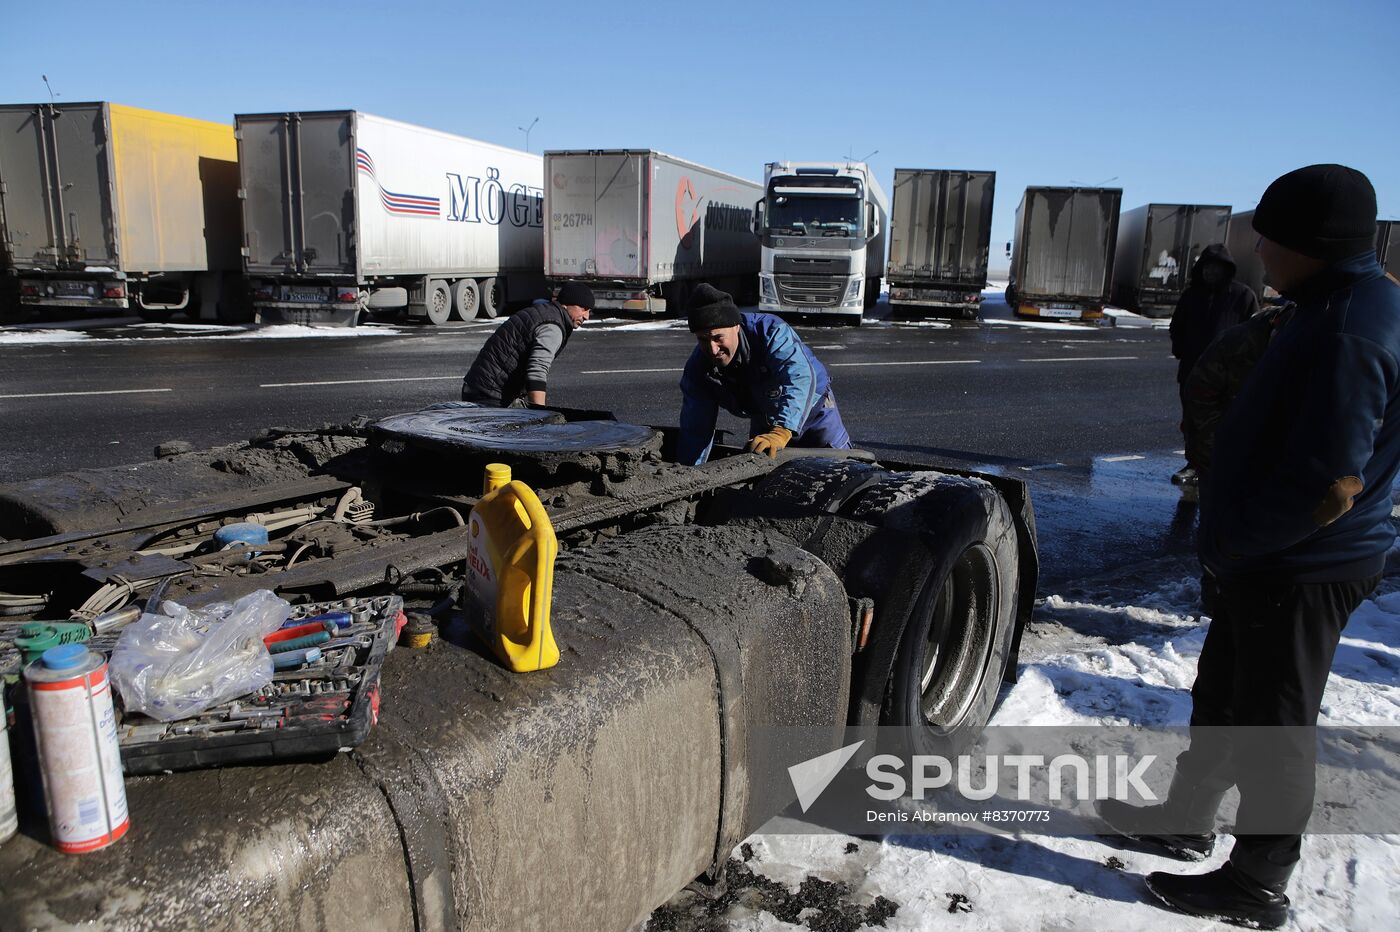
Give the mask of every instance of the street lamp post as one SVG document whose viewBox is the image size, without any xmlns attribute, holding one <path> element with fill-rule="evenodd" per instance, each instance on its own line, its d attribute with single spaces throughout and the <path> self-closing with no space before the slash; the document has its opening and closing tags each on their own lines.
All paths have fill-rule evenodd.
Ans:
<svg viewBox="0 0 1400 932">
<path fill-rule="evenodd" d="M 525 134 L 525 150 L 529 152 L 529 138 L 530 132 L 539 121 L 539 117 L 535 117 L 528 127 L 519 127 L 517 128 Z"/>
</svg>

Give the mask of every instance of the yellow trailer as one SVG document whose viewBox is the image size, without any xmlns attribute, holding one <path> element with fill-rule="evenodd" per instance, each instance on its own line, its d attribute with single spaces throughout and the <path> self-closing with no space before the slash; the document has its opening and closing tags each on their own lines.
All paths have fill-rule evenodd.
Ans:
<svg viewBox="0 0 1400 932">
<path fill-rule="evenodd" d="M 241 284 L 240 221 L 236 143 L 232 126 L 104 102 L 0 105 L 0 250 L 12 297 L 19 299 L 10 316 L 44 305 L 83 308 L 135 308 L 144 318 L 162 319 L 179 310 L 204 317 L 241 318 L 246 304 Z"/>
</svg>

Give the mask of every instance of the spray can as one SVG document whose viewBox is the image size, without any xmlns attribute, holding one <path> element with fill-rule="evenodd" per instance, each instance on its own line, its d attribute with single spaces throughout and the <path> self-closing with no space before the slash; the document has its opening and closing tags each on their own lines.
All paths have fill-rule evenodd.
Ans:
<svg viewBox="0 0 1400 932">
<path fill-rule="evenodd" d="M 17 811 L 10 752 L 9 748 L 8 713 L 4 706 L 3 698 L 0 696 L 0 845 L 16 834 L 18 826 Z"/>
<path fill-rule="evenodd" d="M 81 644 L 67 644 L 47 650 L 39 660 L 25 669 L 53 845 L 65 853 L 84 853 L 107 847 L 127 833 L 129 822 L 108 669 L 102 657 Z"/>
</svg>

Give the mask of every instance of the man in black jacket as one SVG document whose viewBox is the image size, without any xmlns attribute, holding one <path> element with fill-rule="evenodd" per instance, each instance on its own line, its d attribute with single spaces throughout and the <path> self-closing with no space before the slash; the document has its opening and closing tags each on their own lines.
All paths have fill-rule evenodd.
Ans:
<svg viewBox="0 0 1400 932">
<path fill-rule="evenodd" d="M 1202 489 L 1199 552 L 1205 572 L 1201 592 L 1210 621 L 1192 690 L 1191 745 L 1180 757 L 1165 803 L 1141 808 L 1105 799 L 1099 813 L 1115 829 L 1176 857 L 1198 861 L 1212 852 L 1216 812 L 1230 786 L 1240 790 L 1234 846 L 1224 867 L 1200 875 L 1150 874 L 1146 885 L 1160 900 L 1186 913 L 1271 929 L 1287 921 L 1289 901 L 1284 892 L 1299 856 L 1315 795 L 1316 726 L 1334 654 L 1350 614 L 1377 585 L 1394 538 L 1391 489 L 1400 468 L 1400 288 L 1388 278 L 1375 257 L 1376 196 L 1366 176 L 1341 165 L 1314 165 L 1283 175 L 1266 190 L 1252 218 L 1265 271 L 1295 309 L 1271 338 L 1217 432 L 1213 460 Z"/>
<path fill-rule="evenodd" d="M 485 405 L 504 407 L 546 404 L 548 373 L 555 359 L 567 344 L 572 331 L 587 320 L 594 305 L 594 295 L 586 285 L 570 281 L 563 285 L 554 301 L 539 301 L 515 314 L 495 331 L 477 355 L 463 381 L 462 400 Z"/>
<path fill-rule="evenodd" d="M 1221 333 L 1248 320 L 1258 309 L 1257 297 L 1248 286 L 1235 280 L 1236 262 L 1222 243 L 1206 246 L 1192 268 L 1190 283 L 1178 301 L 1170 325 L 1173 355 L 1179 360 L 1177 377 L 1183 409 L 1183 423 L 1188 413 L 1185 386 L 1192 369 L 1206 348 Z M 1201 464 L 1190 461 L 1188 446 L 1188 464 L 1171 478 L 1179 484 L 1193 484 L 1197 481 Z"/>
</svg>

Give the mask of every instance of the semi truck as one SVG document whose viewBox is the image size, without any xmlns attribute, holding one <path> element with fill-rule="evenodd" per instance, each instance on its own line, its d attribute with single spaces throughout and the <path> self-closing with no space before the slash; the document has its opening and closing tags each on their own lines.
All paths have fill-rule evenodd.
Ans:
<svg viewBox="0 0 1400 932">
<path fill-rule="evenodd" d="M 755 207 L 755 229 L 762 243 L 759 310 L 772 313 L 813 314 L 836 317 L 850 324 L 859 324 L 866 309 L 873 307 L 879 297 L 888 222 L 888 200 L 868 165 L 862 162 L 782 162 L 766 164 L 763 198 Z"/>
<path fill-rule="evenodd" d="M 296 606 L 394 595 L 437 636 L 427 647 L 400 646 L 385 658 L 373 706 L 377 724 L 358 748 L 253 764 L 286 731 L 254 716 L 181 729 L 119 711 L 119 734 L 220 761 L 198 735 L 236 733 L 242 766 L 161 774 L 123 754 L 131 830 L 109 853 L 73 858 L 46 845 L 28 754 L 16 750 L 22 833 L 0 846 L 0 911 L 14 927 L 45 928 L 81 918 L 102 928 L 140 928 L 163 916 L 194 927 L 296 925 L 307 928 L 630 930 L 689 883 L 718 897 L 734 850 L 796 797 L 787 767 L 843 746 L 848 727 L 891 726 L 924 753 L 949 753 L 980 732 L 1015 661 L 1036 588 L 1035 523 L 1024 481 L 921 460 L 883 460 L 858 451 L 785 451 L 776 461 L 723 446 L 697 468 L 668 461 L 673 432 L 620 423 L 599 412 L 491 409 L 454 402 L 392 416 L 366 426 L 266 432 L 255 441 L 144 463 L 0 485 L 0 673 L 18 669 L 9 638 L 34 622 L 92 622 L 89 648 L 106 653 L 122 635 L 105 627 L 151 603 L 196 608 L 268 589 Z M 481 640 L 464 588 L 487 464 L 534 490 L 558 551 L 551 582 L 538 575 L 561 658 L 553 668 L 513 674 Z M 328 682 L 305 700 L 314 715 L 337 718 L 345 685 Z M 256 548 L 225 544 L 222 530 L 255 523 L 269 534 Z M 21 715 L 10 732 L 17 743 L 29 727 Z"/>
<path fill-rule="evenodd" d="M 1006 297 L 1011 308 L 1020 316 L 1066 319 L 1100 320 L 1111 295 L 1114 251 L 1117 238 L 1121 189 L 1090 187 L 1028 186 L 1016 212 L 1012 258 Z"/>
<path fill-rule="evenodd" d="M 542 269 L 543 217 L 543 160 L 536 155 L 352 110 L 241 114 L 235 116 L 244 232 L 243 261 L 259 320 L 351 326 L 372 311 L 393 311 L 437 325 L 457 319 L 494 318 L 511 306 L 545 296 Z"/>
<path fill-rule="evenodd" d="M 658 314 L 683 311 L 691 289 L 702 282 L 729 292 L 741 305 L 755 302 L 760 247 L 752 229 L 752 204 L 762 190 L 753 182 L 650 149 L 548 150 L 544 156 L 547 184 L 545 194 L 545 271 L 552 286 L 571 280 L 586 283 L 593 289 L 597 308 Z"/>
<path fill-rule="evenodd" d="M 163 320 L 181 310 L 192 316 L 238 320 L 247 317 L 238 256 L 238 175 L 232 126 L 107 102 L 0 105 L 0 260 L 11 304 L 4 312 L 10 320 L 23 319 L 42 307 L 88 311 L 133 309 L 146 320 Z"/>
<path fill-rule="evenodd" d="M 1281 296 L 1267 281 L 1263 264 L 1257 253 L 1256 248 L 1260 235 L 1252 228 L 1253 210 L 1232 214 L 1228 225 L 1226 243 L 1228 249 L 1236 264 L 1235 279 L 1253 289 L 1260 303 L 1275 303 Z"/>
<path fill-rule="evenodd" d="M 896 168 L 892 198 L 889 259 L 886 271 L 891 309 L 904 314 L 931 311 L 975 320 L 987 276 L 995 179 L 995 172 Z"/>
<path fill-rule="evenodd" d="M 1229 206 L 1152 203 L 1121 213 L 1114 266 L 1113 304 L 1148 317 L 1167 317 L 1171 315 L 1181 294 L 1189 284 L 1191 269 L 1206 246 L 1226 243 L 1231 213 Z"/>
</svg>

